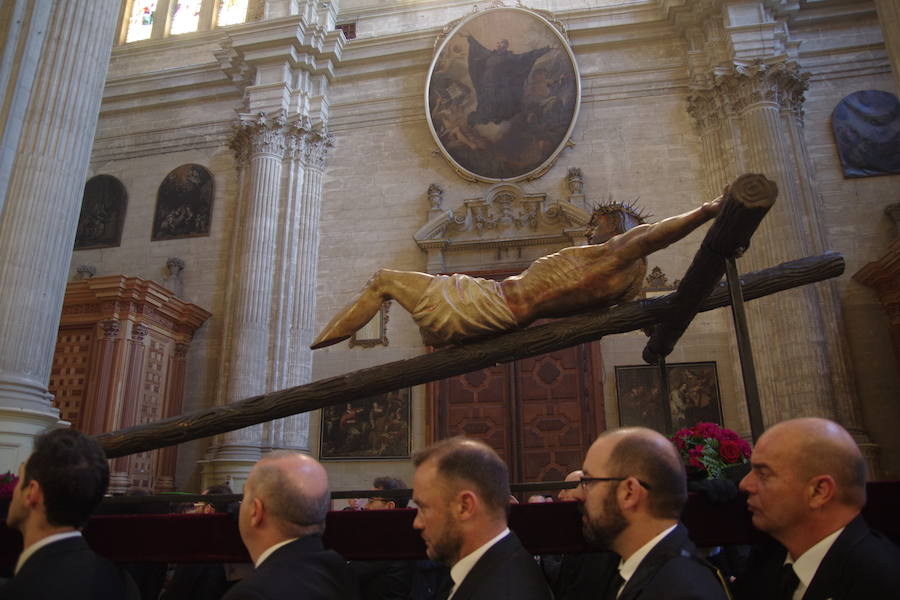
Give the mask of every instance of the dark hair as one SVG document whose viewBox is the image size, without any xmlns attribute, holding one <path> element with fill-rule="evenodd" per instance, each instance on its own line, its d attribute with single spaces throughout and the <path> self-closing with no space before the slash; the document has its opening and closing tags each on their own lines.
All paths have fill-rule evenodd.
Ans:
<svg viewBox="0 0 900 600">
<path fill-rule="evenodd" d="M 494 450 L 481 441 L 458 436 L 440 441 L 414 454 L 414 465 L 418 467 L 428 460 L 435 460 L 438 472 L 457 491 L 463 482 L 473 486 L 480 499 L 491 512 L 506 514 L 509 504 L 510 491 L 508 470 L 506 465 Z"/>
<path fill-rule="evenodd" d="M 408 489 L 406 483 L 399 479 L 387 476 L 374 478 L 373 487 L 377 490 L 387 490 Z M 394 502 L 397 507 L 402 508 L 407 508 L 409 501 L 409 497 L 392 497 L 389 500 Z"/>
<path fill-rule="evenodd" d="M 325 528 L 325 521 L 331 502 L 331 492 L 326 485 L 325 492 L 317 496 L 311 495 L 274 464 L 275 459 L 288 457 L 299 453 L 288 451 L 275 451 L 266 455 L 257 465 L 253 474 L 251 489 L 251 497 L 264 497 L 269 513 L 282 522 L 288 534 L 296 537 L 323 532 Z M 245 502 L 247 498 L 247 486 L 245 486 Z"/>
<path fill-rule="evenodd" d="M 650 485 L 649 495 L 649 513 L 656 518 L 669 518 L 678 519 L 687 501 L 687 487 L 685 470 L 673 445 L 671 451 L 657 440 L 636 434 L 625 434 L 616 444 L 610 454 L 608 465 L 614 476 L 626 477 L 634 476 Z"/>
<path fill-rule="evenodd" d="M 238 502 L 220 501 L 211 501 L 210 504 L 216 512 L 223 513 L 233 513 L 238 505 Z M 228 484 L 215 484 L 205 489 L 203 493 L 205 495 L 231 495 L 234 493 Z"/>
<path fill-rule="evenodd" d="M 109 468 L 103 448 L 92 438 L 72 429 L 54 429 L 36 438 L 33 451 L 25 465 L 22 487 L 34 480 L 39 484 L 43 493 L 47 520 L 50 525 L 80 528 L 84 525 L 105 494 L 109 481 Z"/>
</svg>

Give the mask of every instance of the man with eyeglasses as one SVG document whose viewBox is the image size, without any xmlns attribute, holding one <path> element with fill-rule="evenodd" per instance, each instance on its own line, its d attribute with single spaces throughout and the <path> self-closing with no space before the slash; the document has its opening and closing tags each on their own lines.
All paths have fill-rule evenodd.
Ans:
<svg viewBox="0 0 900 600">
<path fill-rule="evenodd" d="M 714 568 L 696 555 L 696 549 L 679 519 L 687 499 L 686 472 L 672 443 L 657 432 L 642 427 L 608 431 L 599 437 L 590 448 L 583 464 L 583 477 L 573 496 L 583 503 L 583 529 L 587 539 L 620 555 L 619 569 L 600 598 L 624 600 L 663 598 L 670 600 L 726 600 L 729 596 L 725 585 Z"/>
</svg>

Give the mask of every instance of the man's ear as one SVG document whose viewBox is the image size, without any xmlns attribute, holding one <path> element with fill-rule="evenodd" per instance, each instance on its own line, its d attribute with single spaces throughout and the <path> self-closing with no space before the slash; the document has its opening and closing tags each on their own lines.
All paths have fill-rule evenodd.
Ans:
<svg viewBox="0 0 900 600">
<path fill-rule="evenodd" d="M 265 518 L 265 505 L 259 497 L 255 497 L 251 500 L 250 517 L 250 523 L 253 527 L 257 527 L 261 526 Z"/>
<path fill-rule="evenodd" d="M 617 491 L 617 496 L 620 506 L 623 510 L 636 510 L 643 502 L 646 497 L 646 490 L 635 477 L 631 476 L 622 481 L 619 485 Z"/>
<path fill-rule="evenodd" d="M 388 509 L 395 509 L 396 507 L 396 502 L 394 501 L 388 501 L 386 504 Z"/>
<path fill-rule="evenodd" d="M 44 500 L 43 491 L 39 483 L 35 479 L 31 479 L 22 489 L 22 495 L 25 505 L 29 508 L 33 510 L 39 505 L 43 505 Z"/>
<path fill-rule="evenodd" d="M 834 478 L 830 475 L 819 475 L 811 478 L 807 484 L 807 491 L 809 507 L 815 509 L 820 508 L 832 500 L 836 494 L 837 490 L 837 486 Z"/>
<path fill-rule="evenodd" d="M 476 515 L 479 503 L 479 499 L 473 491 L 469 490 L 462 490 L 456 496 L 454 510 L 456 517 L 460 520 L 467 520 Z"/>
</svg>

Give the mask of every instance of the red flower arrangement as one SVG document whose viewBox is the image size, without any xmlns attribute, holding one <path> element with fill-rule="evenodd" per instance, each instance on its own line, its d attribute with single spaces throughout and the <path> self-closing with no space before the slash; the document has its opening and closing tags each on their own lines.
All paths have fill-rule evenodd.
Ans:
<svg viewBox="0 0 900 600">
<path fill-rule="evenodd" d="M 0 475 L 0 499 L 5 499 L 12 498 L 13 492 L 19 480 L 17 475 L 9 471 L 4 474 Z"/>
<path fill-rule="evenodd" d="M 670 438 L 678 450 L 689 473 L 710 478 L 719 478 L 723 476 L 723 471 L 727 466 L 748 463 L 752 451 L 749 444 L 733 431 L 712 423 L 701 422 L 693 427 L 681 429 Z"/>
</svg>

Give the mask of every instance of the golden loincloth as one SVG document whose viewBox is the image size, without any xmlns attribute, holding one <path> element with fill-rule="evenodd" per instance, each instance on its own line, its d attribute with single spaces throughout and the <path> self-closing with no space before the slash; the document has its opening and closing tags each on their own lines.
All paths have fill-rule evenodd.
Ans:
<svg viewBox="0 0 900 600">
<path fill-rule="evenodd" d="M 412 313 L 412 317 L 420 329 L 423 341 L 427 345 L 440 346 L 491 333 L 516 329 L 518 325 L 506 302 L 499 282 L 460 274 L 437 275 L 428 287 Z"/>
</svg>

